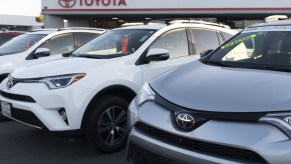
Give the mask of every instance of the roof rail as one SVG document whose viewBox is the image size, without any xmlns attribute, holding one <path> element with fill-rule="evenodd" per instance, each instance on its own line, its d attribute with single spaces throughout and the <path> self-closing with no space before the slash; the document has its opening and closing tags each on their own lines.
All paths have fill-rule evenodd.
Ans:
<svg viewBox="0 0 291 164">
<path fill-rule="evenodd" d="M 168 24 L 178 24 L 189 23 L 198 24 L 202 24 L 216 26 L 230 29 L 230 26 L 219 23 L 215 23 L 203 21 L 197 20 L 172 20 L 174 21 L 169 21 Z"/>
<path fill-rule="evenodd" d="M 47 28 L 48 29 L 45 28 L 43 29 L 36 29 L 29 31 L 32 32 L 45 31 L 57 31 L 59 29 Z"/>
<path fill-rule="evenodd" d="M 271 22 L 279 21 L 288 19 L 288 16 L 286 15 L 273 15 L 266 17 L 264 20 L 264 22 L 268 23 Z"/>
<path fill-rule="evenodd" d="M 62 28 L 58 29 L 58 31 L 69 30 L 88 30 L 103 31 L 107 31 L 108 29 L 97 28 L 83 27 L 68 27 L 66 28 Z"/>
</svg>

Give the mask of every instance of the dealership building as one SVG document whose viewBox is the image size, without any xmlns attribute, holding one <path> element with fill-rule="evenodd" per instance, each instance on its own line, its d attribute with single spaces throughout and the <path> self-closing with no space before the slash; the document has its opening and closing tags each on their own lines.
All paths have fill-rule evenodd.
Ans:
<svg viewBox="0 0 291 164">
<path fill-rule="evenodd" d="M 260 21 L 267 16 L 277 14 L 291 15 L 291 1 L 281 0 L 254 0 L 250 1 L 244 0 L 167 0 L 42 0 L 42 13 L 44 16 L 44 28 L 57 28 L 66 26 L 73 27 L 87 27 L 110 28 L 117 27 L 124 23 L 131 22 L 167 21 L 171 19 L 187 19 L 206 20 L 214 22 L 221 22 L 229 25 L 234 28 L 243 28 L 249 25 Z"/>
</svg>

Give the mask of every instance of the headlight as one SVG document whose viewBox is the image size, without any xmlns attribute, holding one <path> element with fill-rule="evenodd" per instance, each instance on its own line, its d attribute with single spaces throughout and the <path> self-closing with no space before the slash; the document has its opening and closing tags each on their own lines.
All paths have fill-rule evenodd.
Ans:
<svg viewBox="0 0 291 164">
<path fill-rule="evenodd" d="M 290 138 L 291 138 L 291 113 L 271 113 L 273 114 L 268 114 L 265 116 L 259 119 L 260 122 L 263 122 L 271 124 L 275 126 L 281 130 Z"/>
<path fill-rule="evenodd" d="M 138 96 L 137 97 L 137 102 L 140 107 L 143 103 L 144 103 L 148 101 L 150 101 L 154 100 L 155 96 L 155 92 L 153 91 L 149 85 L 150 84 L 146 82 L 143 86 L 139 92 Z"/>
<path fill-rule="evenodd" d="M 78 74 L 68 75 L 58 76 L 54 77 L 44 78 L 38 81 L 44 83 L 51 89 L 55 89 L 64 88 L 76 82 L 85 76 L 87 74 L 82 73 Z"/>
</svg>

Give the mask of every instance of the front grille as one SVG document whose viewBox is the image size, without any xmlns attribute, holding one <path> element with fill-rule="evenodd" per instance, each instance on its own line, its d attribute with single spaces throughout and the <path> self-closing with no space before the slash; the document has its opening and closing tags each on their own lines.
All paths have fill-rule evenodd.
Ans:
<svg viewBox="0 0 291 164">
<path fill-rule="evenodd" d="M 19 109 L 12 107 L 11 111 L 12 115 L 13 116 L 11 117 L 15 119 L 23 122 L 37 127 L 44 128 L 45 126 L 43 124 L 37 117 L 33 112 L 20 109 Z"/>
<path fill-rule="evenodd" d="M 0 90 L 0 95 L 6 98 L 13 100 L 28 102 L 34 103 L 36 102 L 33 98 L 29 96 L 19 95 L 8 93 L 1 91 Z"/>
<path fill-rule="evenodd" d="M 254 152 L 248 150 L 237 148 L 226 146 L 210 143 L 191 139 L 175 135 L 152 127 L 142 123 L 138 123 L 135 127 L 139 130 L 160 140 L 163 142 L 169 143 L 169 144 L 192 151 L 198 152 L 200 153 L 222 158 L 241 162 L 248 163 L 267 163 L 263 158 Z"/>
<path fill-rule="evenodd" d="M 131 159 L 134 164 L 181 164 L 179 163 L 174 161 L 166 158 L 164 157 L 147 150 L 136 145 L 132 145 L 131 150 Z"/>
</svg>

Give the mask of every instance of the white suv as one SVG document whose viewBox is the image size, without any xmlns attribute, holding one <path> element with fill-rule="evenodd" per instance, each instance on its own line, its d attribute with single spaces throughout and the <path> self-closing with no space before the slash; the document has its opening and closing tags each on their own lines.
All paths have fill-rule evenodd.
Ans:
<svg viewBox="0 0 291 164">
<path fill-rule="evenodd" d="M 50 56 L 51 59 L 56 58 L 60 58 L 61 56 L 56 54 L 60 54 L 70 52 L 79 47 L 90 40 L 101 34 L 107 31 L 103 29 L 87 28 L 64 28 L 62 29 L 48 29 L 38 30 L 24 34 L 23 34 L 12 39 L 1 46 L 0 47 L 0 83 L 10 73 L 16 68 L 23 64 L 32 64 L 48 60 L 46 57 Z"/>
<path fill-rule="evenodd" d="M 84 132 L 90 141 L 95 147 L 104 152 L 113 152 L 119 150 L 125 145 L 128 133 L 127 126 L 127 110 L 130 102 L 136 95 L 143 83 L 162 73 L 170 70 L 199 58 L 199 52 L 209 49 L 214 49 L 224 42 L 226 38 L 235 34 L 235 31 L 221 27 L 217 24 L 213 25 L 207 25 L 207 23 L 201 22 L 197 23 L 180 23 L 169 25 L 161 24 L 157 24 L 127 27 L 112 30 L 100 36 L 89 42 L 70 54 L 65 54 L 68 58 L 64 60 L 56 60 L 51 62 L 20 68 L 14 71 L 11 76 L 3 81 L 0 87 L 0 96 L 2 113 L 6 116 L 26 124 L 39 128 L 43 128 L 53 132 L 69 133 Z"/>
</svg>

